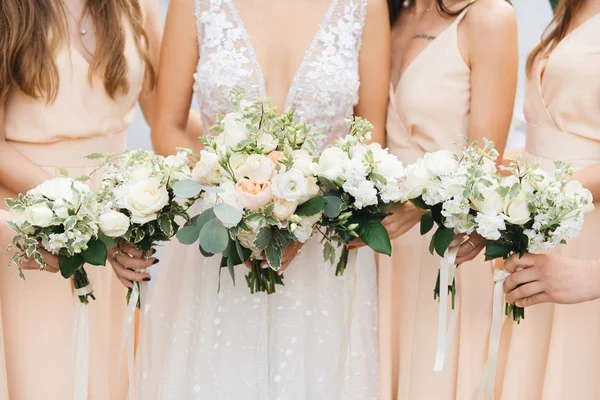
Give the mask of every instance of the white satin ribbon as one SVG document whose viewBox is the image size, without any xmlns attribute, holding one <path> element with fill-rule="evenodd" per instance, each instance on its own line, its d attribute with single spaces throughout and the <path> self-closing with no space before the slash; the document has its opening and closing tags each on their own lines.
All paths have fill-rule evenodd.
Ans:
<svg viewBox="0 0 600 400">
<path fill-rule="evenodd" d="M 80 301 L 79 296 L 87 296 L 93 292 L 93 286 L 91 283 L 83 288 L 74 289 L 74 308 L 72 324 L 71 342 L 72 344 L 69 357 L 64 391 L 66 399 L 72 398 L 73 400 L 88 400 L 89 372 L 89 317 L 88 306 Z M 69 387 L 71 377 L 73 377 L 72 396 L 68 395 L 71 391 Z"/>
<path fill-rule="evenodd" d="M 451 310 L 451 319 L 449 325 L 447 320 L 448 306 L 448 286 L 452 285 L 456 271 L 456 258 L 459 247 L 463 242 L 463 240 L 454 240 L 446 251 L 445 256 L 440 261 L 440 277 L 439 308 L 438 321 L 437 344 L 435 364 L 433 369 L 434 373 L 443 371 L 446 356 L 452 343 L 457 321 L 458 310 L 460 302 L 459 291 L 456 291 L 455 302 L 455 309 Z"/>
<path fill-rule="evenodd" d="M 495 267 L 495 261 L 491 261 L 494 269 L 494 280 L 493 315 L 489 343 L 487 360 L 481 377 L 475 392 L 472 397 L 472 400 L 481 400 L 482 395 L 485 400 L 493 400 L 494 392 L 495 378 L 496 374 L 503 316 L 504 295 L 503 290 L 503 283 L 511 274 Z"/>
<path fill-rule="evenodd" d="M 120 381 L 121 366 L 124 352 L 126 347 L 128 352 L 127 356 L 128 376 L 128 400 L 135 400 L 134 364 L 134 342 L 135 338 L 132 338 L 133 323 L 138 300 L 140 297 L 140 291 L 138 282 L 134 282 L 132 292 L 127 307 L 125 318 L 123 323 L 118 360 L 117 377 L 119 383 Z M 120 393 L 118 393 L 119 399 L 120 397 Z"/>
</svg>

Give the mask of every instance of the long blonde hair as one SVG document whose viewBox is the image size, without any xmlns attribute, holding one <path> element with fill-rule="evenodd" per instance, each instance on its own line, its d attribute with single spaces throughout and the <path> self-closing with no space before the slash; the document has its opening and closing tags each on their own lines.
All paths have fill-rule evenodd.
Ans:
<svg viewBox="0 0 600 400">
<path fill-rule="evenodd" d="M 61 1 L 43 0 L 0 0 L 0 100 L 4 98 L 10 89 L 14 88 L 34 98 L 43 98 L 51 102 L 57 95 L 59 83 L 58 69 L 55 60 L 55 54 L 58 48 L 69 41 L 65 12 Z M 95 76 L 103 77 L 105 90 L 111 98 L 129 91 L 129 83 L 127 79 L 128 65 L 124 54 L 126 38 L 123 16 L 128 21 L 133 31 L 136 46 L 145 64 L 145 76 L 148 87 L 153 88 L 155 81 L 155 72 L 151 65 L 148 53 L 148 39 L 144 29 L 143 12 L 138 0 L 86 0 L 85 9 L 94 22 L 96 38 L 96 50 L 90 63 L 89 74 L 90 81 Z"/>
<path fill-rule="evenodd" d="M 532 51 L 527 59 L 526 68 L 527 73 L 530 73 L 533 65 L 537 58 L 546 56 L 552 52 L 556 47 L 567 35 L 577 12 L 583 3 L 583 0 L 561 0 L 558 6 L 555 14 L 548 28 L 544 33 L 540 42 Z"/>
</svg>

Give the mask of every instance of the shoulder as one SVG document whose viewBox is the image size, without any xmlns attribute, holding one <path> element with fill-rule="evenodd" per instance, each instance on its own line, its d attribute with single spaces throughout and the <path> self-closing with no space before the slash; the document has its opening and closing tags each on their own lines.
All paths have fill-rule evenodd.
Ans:
<svg viewBox="0 0 600 400">
<path fill-rule="evenodd" d="M 378 19 L 384 16 L 388 19 L 388 4 L 387 0 L 361 0 L 360 2 L 363 6 L 366 6 L 366 13 L 369 18 L 373 17 Z"/>
<path fill-rule="evenodd" d="M 464 20 L 464 24 L 469 33 L 471 38 L 476 38 L 484 40 L 493 36 L 516 33 L 517 25 L 516 15 L 514 9 L 509 2 L 502 0 L 476 0 L 470 7 Z"/>
</svg>

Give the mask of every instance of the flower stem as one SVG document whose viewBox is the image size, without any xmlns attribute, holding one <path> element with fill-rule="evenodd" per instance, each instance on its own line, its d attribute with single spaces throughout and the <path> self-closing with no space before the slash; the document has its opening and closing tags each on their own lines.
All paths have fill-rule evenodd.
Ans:
<svg viewBox="0 0 600 400">
<path fill-rule="evenodd" d="M 76 271 L 73 276 L 73 284 L 75 289 L 80 289 L 84 288 L 90 284 L 90 282 L 87 273 L 83 267 L 82 267 Z M 90 294 L 82 295 L 78 296 L 81 303 L 85 304 L 89 304 L 89 299 L 95 300 L 95 297 L 92 291 Z"/>
<path fill-rule="evenodd" d="M 261 260 L 251 260 L 251 271 L 246 276 L 246 281 L 252 294 L 259 292 L 265 292 L 268 294 L 272 294 L 276 292 L 276 285 L 284 285 L 282 276 L 281 276 L 271 268 L 262 268 L 261 264 Z"/>
</svg>

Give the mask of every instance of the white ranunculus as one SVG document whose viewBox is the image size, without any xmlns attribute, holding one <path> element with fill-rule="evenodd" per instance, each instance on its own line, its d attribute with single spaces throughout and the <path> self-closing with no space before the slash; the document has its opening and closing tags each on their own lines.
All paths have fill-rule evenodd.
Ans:
<svg viewBox="0 0 600 400">
<path fill-rule="evenodd" d="M 30 206 L 25 209 L 24 214 L 25 218 L 31 225 L 41 227 L 46 227 L 50 226 L 54 215 L 53 211 L 44 203 L 40 203 Z"/>
<path fill-rule="evenodd" d="M 253 154 L 248 157 L 243 168 L 245 176 L 252 181 L 257 183 L 260 182 L 269 182 L 273 174 L 273 163 L 268 158 L 263 155 L 259 154 Z"/>
<path fill-rule="evenodd" d="M 291 202 L 297 202 L 308 193 L 308 181 L 302 172 L 303 171 L 293 168 L 283 173 L 281 173 L 272 178 L 272 189 L 274 196 Z"/>
<path fill-rule="evenodd" d="M 130 221 L 128 216 L 120 212 L 113 210 L 111 210 L 99 216 L 99 225 L 101 230 L 106 236 L 114 238 L 120 237 L 124 235 L 128 230 L 130 225 Z"/>
<path fill-rule="evenodd" d="M 304 150 L 295 150 L 292 154 L 293 160 L 294 160 L 293 164 L 293 168 L 299 169 L 301 171 L 306 175 L 312 175 L 315 171 L 318 165 L 314 162 L 313 158 L 308 151 Z"/>
<path fill-rule="evenodd" d="M 344 179 L 350 160 L 347 154 L 344 150 L 337 147 L 329 147 L 324 150 L 321 155 L 316 170 L 316 175 L 323 176 L 328 179 L 333 181 L 339 178 Z"/>
<path fill-rule="evenodd" d="M 406 178 L 402 186 L 402 191 L 404 199 L 411 200 L 417 198 L 425 192 L 427 186 L 431 184 L 433 177 L 430 171 L 425 166 L 422 159 L 420 159 L 414 164 L 407 166 L 406 171 Z"/>
<path fill-rule="evenodd" d="M 289 201 L 275 197 L 274 199 L 274 203 L 273 216 L 280 221 L 284 222 L 294 213 L 298 205 L 298 202 Z"/>
<path fill-rule="evenodd" d="M 219 156 L 214 153 L 203 150 L 200 153 L 200 159 L 192 171 L 192 179 L 204 185 L 215 185 L 220 183 L 223 179 L 221 168 L 219 164 Z"/>
<path fill-rule="evenodd" d="M 257 145 L 264 151 L 262 152 L 268 153 L 276 149 L 279 143 L 278 139 L 268 133 L 263 133 L 265 134 L 260 135 L 257 140 Z"/>
<path fill-rule="evenodd" d="M 307 185 L 307 190 L 305 195 L 300 197 L 298 201 L 299 204 L 303 204 L 305 202 L 318 195 L 320 191 L 320 189 L 317 178 L 313 176 L 308 176 L 306 177 L 308 186 Z"/>
<path fill-rule="evenodd" d="M 229 148 L 236 149 L 238 148 L 239 144 L 248 139 L 248 132 L 245 121 L 241 121 L 241 115 L 238 113 L 229 113 L 224 118 L 222 122 L 223 124 L 223 132 L 219 134 L 219 138 L 224 145 Z"/>
<path fill-rule="evenodd" d="M 523 225 L 529 221 L 531 217 L 531 213 L 529 209 L 529 202 L 526 194 L 523 190 L 514 198 L 506 197 L 504 207 L 505 220 L 510 223 L 516 225 Z"/>
<path fill-rule="evenodd" d="M 483 200 L 471 198 L 471 202 L 475 210 L 484 213 L 498 214 L 504 211 L 504 200 L 497 191 L 498 187 L 497 185 L 488 186 L 480 185 L 480 193 L 483 197 Z"/>
<path fill-rule="evenodd" d="M 229 165 L 233 172 L 235 177 L 236 181 L 242 179 L 246 176 L 245 169 L 245 165 L 247 157 L 242 153 L 237 152 L 232 154 L 229 158 Z"/>
<path fill-rule="evenodd" d="M 156 213 L 169 203 L 169 197 L 166 187 L 161 185 L 159 180 L 154 178 L 149 179 L 134 183 L 125 188 L 126 191 L 122 200 L 124 207 L 131 212 L 131 219 L 132 223 L 143 224 L 154 220 L 158 217 Z"/>
<path fill-rule="evenodd" d="M 455 154 L 447 150 L 441 150 L 436 152 L 430 153 L 426 153 L 423 159 L 424 164 L 430 173 L 437 176 L 444 175 L 448 175 L 453 173 L 457 170 L 458 166 L 458 161 Z"/>
</svg>

